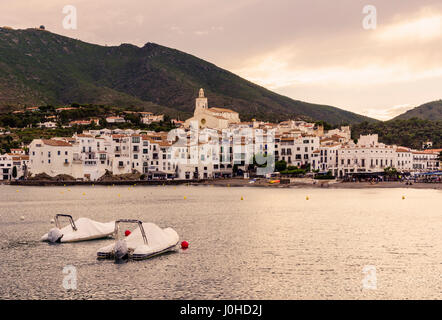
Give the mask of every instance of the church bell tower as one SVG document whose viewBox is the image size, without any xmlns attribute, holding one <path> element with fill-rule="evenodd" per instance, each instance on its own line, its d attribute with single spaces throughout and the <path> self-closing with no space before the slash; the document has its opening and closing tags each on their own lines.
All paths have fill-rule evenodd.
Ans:
<svg viewBox="0 0 442 320">
<path fill-rule="evenodd" d="M 196 100 L 195 111 L 194 113 L 195 115 L 199 113 L 204 112 L 204 110 L 208 109 L 208 100 L 205 96 L 204 91 L 202 88 L 199 91 L 199 95 L 197 99 Z"/>
</svg>

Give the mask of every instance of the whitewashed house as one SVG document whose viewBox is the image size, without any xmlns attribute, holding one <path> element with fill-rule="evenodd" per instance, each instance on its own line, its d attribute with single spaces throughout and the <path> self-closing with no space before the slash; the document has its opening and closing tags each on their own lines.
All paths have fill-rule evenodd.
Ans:
<svg viewBox="0 0 442 320">
<path fill-rule="evenodd" d="M 34 139 L 29 146 L 29 170 L 32 175 L 43 173 L 45 173 L 51 176 L 55 176 L 59 174 L 66 174 L 71 176 L 75 176 L 72 167 L 74 149 L 72 144 L 62 140 L 48 139 Z"/>
<path fill-rule="evenodd" d="M 342 177 L 350 173 L 366 173 L 383 172 L 386 167 L 394 167 L 396 163 L 396 147 L 383 144 L 378 142 L 378 135 L 369 135 L 367 136 L 361 136 L 357 144 L 351 142 L 345 145 L 339 150 L 338 159 L 338 173 L 340 177 Z"/>
</svg>

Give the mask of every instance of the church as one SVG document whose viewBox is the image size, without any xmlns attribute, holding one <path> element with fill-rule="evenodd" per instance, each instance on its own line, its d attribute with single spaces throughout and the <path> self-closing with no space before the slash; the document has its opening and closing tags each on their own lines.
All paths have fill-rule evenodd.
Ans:
<svg viewBox="0 0 442 320">
<path fill-rule="evenodd" d="M 194 127 L 196 125 L 200 128 L 224 129 L 228 128 L 231 123 L 239 123 L 240 121 L 239 114 L 233 110 L 222 108 L 208 108 L 208 100 L 205 96 L 204 91 L 202 88 L 199 91 L 199 95 L 196 101 L 195 109 L 193 117 L 186 120 L 184 126 L 186 128 Z"/>
</svg>

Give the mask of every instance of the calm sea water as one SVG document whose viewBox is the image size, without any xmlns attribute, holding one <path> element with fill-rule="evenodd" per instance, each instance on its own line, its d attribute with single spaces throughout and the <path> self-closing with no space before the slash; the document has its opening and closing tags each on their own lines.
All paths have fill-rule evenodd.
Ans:
<svg viewBox="0 0 442 320">
<path fill-rule="evenodd" d="M 375 299 L 390 298 L 399 299 L 442 298 L 442 190 L 387 189 L 353 190 L 234 188 L 204 186 L 128 187 L 26 187 L 0 186 L 0 299 L 332 299 Z M 178 249 L 172 253 L 144 261 L 117 264 L 113 261 L 97 261 L 96 250 L 114 240 L 103 240 L 71 244 L 51 245 L 39 242 L 39 238 L 51 228 L 50 220 L 57 213 L 68 213 L 77 218 L 88 217 L 98 221 L 110 221 L 119 218 L 136 218 L 165 227 L 173 227 L 191 246 L 185 251 Z M 68 264 L 77 268 L 77 290 L 63 289 L 63 269 Z M 363 289 L 364 269 L 368 265 L 376 267 L 376 289 Z"/>
</svg>

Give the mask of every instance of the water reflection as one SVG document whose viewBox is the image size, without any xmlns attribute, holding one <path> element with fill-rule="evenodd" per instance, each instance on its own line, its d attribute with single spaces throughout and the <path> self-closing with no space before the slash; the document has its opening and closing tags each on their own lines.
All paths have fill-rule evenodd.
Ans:
<svg viewBox="0 0 442 320">
<path fill-rule="evenodd" d="M 2 253 L 0 264 L 0 298 L 5 299 L 235 299 L 299 299 L 355 298 L 360 299 L 393 298 L 442 298 L 442 236 L 441 190 L 388 189 L 350 190 L 231 188 L 183 187 L 70 187 L 71 192 L 64 192 L 64 187 L 42 188 L 34 187 L 22 188 L 18 194 L 15 188 L 0 185 L 0 246 Z M 96 250 L 114 241 L 110 239 L 72 244 L 50 245 L 38 242 L 39 238 L 52 227 L 50 221 L 56 213 L 67 213 L 77 218 L 83 216 L 99 221 L 108 221 L 120 218 L 135 218 L 174 228 L 183 240 L 189 241 L 189 248 L 143 261 L 130 261 L 118 264 L 113 260 L 96 260 Z M 67 264 L 77 267 L 78 289 L 67 291 L 62 287 L 63 269 Z M 378 279 L 377 290 L 362 289 L 363 268 L 368 265 L 376 266 Z"/>
</svg>

